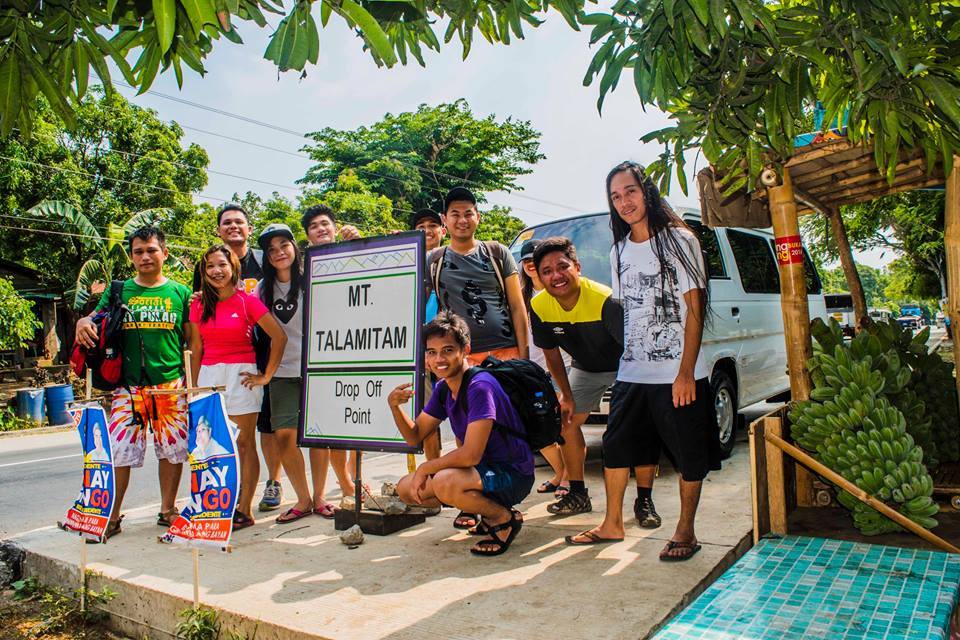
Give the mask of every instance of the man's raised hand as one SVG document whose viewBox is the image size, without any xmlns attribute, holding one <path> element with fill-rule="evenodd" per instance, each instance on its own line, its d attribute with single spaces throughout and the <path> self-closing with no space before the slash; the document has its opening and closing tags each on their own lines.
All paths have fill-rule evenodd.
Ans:
<svg viewBox="0 0 960 640">
<path fill-rule="evenodd" d="M 388 404 L 392 407 L 398 407 L 408 402 L 413 395 L 412 383 L 405 383 L 396 387 L 388 396 Z"/>
</svg>

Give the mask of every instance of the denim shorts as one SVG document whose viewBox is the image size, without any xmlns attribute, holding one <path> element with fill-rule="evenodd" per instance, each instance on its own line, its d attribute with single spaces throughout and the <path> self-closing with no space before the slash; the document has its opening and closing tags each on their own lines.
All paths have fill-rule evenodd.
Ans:
<svg viewBox="0 0 960 640">
<path fill-rule="evenodd" d="M 529 495 L 534 483 L 534 476 L 521 474 L 512 466 L 508 464 L 492 462 L 482 462 L 474 467 L 480 475 L 484 495 L 494 501 L 508 509 L 521 502 Z"/>
</svg>

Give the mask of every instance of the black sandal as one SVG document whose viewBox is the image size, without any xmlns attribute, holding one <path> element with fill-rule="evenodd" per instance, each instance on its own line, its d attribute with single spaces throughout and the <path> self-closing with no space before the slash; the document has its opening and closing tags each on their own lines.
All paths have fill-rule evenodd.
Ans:
<svg viewBox="0 0 960 640">
<path fill-rule="evenodd" d="M 483 521 L 481 516 L 481 518 L 475 526 L 468 529 L 467 534 L 471 536 L 480 536 L 489 534 L 489 530 L 487 526 Z"/>
<path fill-rule="evenodd" d="M 173 522 L 179 515 L 179 511 L 176 506 L 165 512 L 158 512 L 157 517 L 157 525 L 169 528 Z"/>
<path fill-rule="evenodd" d="M 232 528 L 234 532 L 253 526 L 255 523 L 254 519 L 250 516 L 236 510 L 233 519 L 233 526 Z"/>
<path fill-rule="evenodd" d="M 85 539 L 86 544 L 98 544 L 102 543 L 118 534 L 122 533 L 121 525 L 124 515 L 121 515 L 118 520 L 109 522 L 106 528 L 102 539 Z"/>
<path fill-rule="evenodd" d="M 461 510 L 455 518 L 453 526 L 456 529 L 469 529 L 477 526 L 480 521 L 480 517 L 476 514 L 468 513 Z M 459 523 L 457 521 L 471 519 L 473 523 Z"/>
<path fill-rule="evenodd" d="M 469 550 L 472 554 L 480 556 L 497 556 L 502 554 L 507 551 L 522 527 L 522 520 L 518 519 L 516 511 L 511 510 L 511 516 L 510 520 L 499 525 L 484 525 L 490 537 L 479 541 Z M 505 540 L 499 539 L 496 534 L 498 532 L 510 528 L 510 532 Z M 495 544 L 496 548 L 489 550 L 480 549 L 480 545 Z"/>
</svg>

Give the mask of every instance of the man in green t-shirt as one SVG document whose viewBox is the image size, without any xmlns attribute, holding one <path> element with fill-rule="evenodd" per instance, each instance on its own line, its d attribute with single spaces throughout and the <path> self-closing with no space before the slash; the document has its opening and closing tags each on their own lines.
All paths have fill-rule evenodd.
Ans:
<svg viewBox="0 0 960 640">
<path fill-rule="evenodd" d="M 142 227 L 128 238 L 128 245 L 137 276 L 123 283 L 122 301 L 128 310 L 123 326 L 122 344 L 123 348 L 122 386 L 116 390 L 112 401 L 109 430 L 113 450 L 116 484 L 115 506 L 106 537 L 120 533 L 120 509 L 129 481 L 131 468 L 143 466 L 147 440 L 148 424 L 153 434 L 154 449 L 158 458 L 161 502 L 157 525 L 168 526 L 177 514 L 175 503 L 183 464 L 188 458 L 187 441 L 188 427 L 187 400 L 184 394 L 153 395 L 145 393 L 149 389 L 176 389 L 184 386 L 183 346 L 189 337 L 187 319 L 191 291 L 186 287 L 163 276 L 163 265 L 168 255 L 163 232 L 153 227 Z M 108 305 L 111 289 L 108 285 L 95 311 L 77 322 L 76 333 L 78 342 L 89 347 L 95 346 L 98 330 L 91 319 L 94 314 Z"/>
</svg>

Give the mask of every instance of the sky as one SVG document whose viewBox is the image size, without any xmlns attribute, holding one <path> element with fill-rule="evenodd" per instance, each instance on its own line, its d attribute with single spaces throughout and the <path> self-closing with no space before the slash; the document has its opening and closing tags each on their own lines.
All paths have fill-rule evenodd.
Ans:
<svg viewBox="0 0 960 640">
<path fill-rule="evenodd" d="M 627 159 L 645 164 L 655 160 L 662 147 L 638 141 L 647 132 L 670 125 L 666 115 L 655 109 L 642 110 L 629 77 L 605 100 L 602 116 L 597 110 L 598 86 L 583 87 L 582 80 L 593 54 L 586 31 L 576 32 L 554 11 L 539 28 L 526 27 L 526 38 L 503 45 L 488 45 L 477 33 L 469 57 L 462 61 L 462 50 L 456 38 L 437 52 L 425 52 L 426 69 L 415 63 L 379 69 L 357 39 L 336 14 L 320 33 L 320 60 L 301 81 L 297 72 L 279 74 L 273 63 L 262 58 L 270 31 L 245 22 L 240 25 L 244 46 L 220 39 L 206 62 L 207 74 L 202 78 L 187 70 L 183 89 L 179 91 L 172 73 L 159 75 L 149 93 L 135 97 L 133 89 L 117 88 L 136 104 L 155 109 L 162 120 L 173 120 L 185 127 L 185 142 L 197 142 L 210 155 L 209 183 L 201 195 L 215 205 L 237 193 L 252 191 L 266 198 L 274 191 L 291 198 L 299 192 L 295 183 L 312 163 L 308 158 L 292 156 L 307 142 L 302 137 L 230 118 L 156 95 L 163 94 L 243 116 L 296 132 L 311 132 L 325 127 L 352 129 L 378 121 L 384 114 L 415 110 L 421 104 L 435 105 L 465 97 L 476 116 L 528 120 L 541 134 L 541 151 L 547 157 L 534 166 L 532 173 L 518 179 L 523 191 L 488 194 L 489 203 L 513 207 L 513 213 L 530 225 L 579 213 L 605 211 L 604 177 L 611 167 Z M 693 181 L 686 197 L 674 181 L 668 200 L 678 206 L 698 207 Z M 892 258 L 870 253 L 857 255 L 859 260 L 876 267 Z M 686 173 L 692 178 L 706 161 L 691 152 Z M 282 153 L 228 140 L 222 135 L 287 151 Z"/>
</svg>

